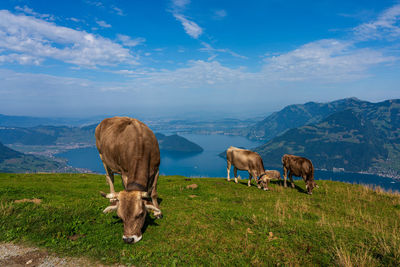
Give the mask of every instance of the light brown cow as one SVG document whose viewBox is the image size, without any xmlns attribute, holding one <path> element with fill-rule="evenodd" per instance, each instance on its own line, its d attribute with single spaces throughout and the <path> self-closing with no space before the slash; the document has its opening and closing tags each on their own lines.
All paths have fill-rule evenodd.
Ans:
<svg viewBox="0 0 400 267">
<path fill-rule="evenodd" d="M 230 181 L 230 169 L 232 164 L 234 167 L 234 175 L 235 183 L 238 183 L 237 178 L 237 170 L 243 170 L 248 171 L 249 177 L 248 186 L 250 186 L 252 176 L 256 181 L 259 189 L 261 187 L 258 179 L 265 175 L 265 172 L 262 159 L 258 153 L 249 150 L 237 148 L 232 146 L 227 149 L 226 153 L 227 161 L 227 180 Z M 264 188 L 264 190 L 268 190 L 268 183 Z"/>
<path fill-rule="evenodd" d="M 289 174 L 291 185 L 294 189 L 293 175 L 296 176 L 302 177 L 306 184 L 307 193 L 311 195 L 313 188 L 317 186 L 314 180 L 314 168 L 312 162 L 308 159 L 303 157 L 287 154 L 282 157 L 282 161 L 284 173 L 284 186 L 287 187 L 286 181 L 287 179 L 287 174 Z"/>
<path fill-rule="evenodd" d="M 270 180 L 273 179 L 278 179 L 279 181 L 281 180 L 281 176 L 279 171 L 275 170 L 265 170 L 265 174 L 260 180 L 260 184 L 266 191 L 265 187 L 267 187 Z"/>
<path fill-rule="evenodd" d="M 110 187 L 110 194 L 100 193 L 105 197 L 110 199 L 111 205 L 104 210 L 104 213 L 117 210 L 117 215 L 123 220 L 124 226 L 124 231 L 123 240 L 128 243 L 137 242 L 142 239 L 142 234 L 141 230 L 144 224 L 146 215 L 148 210 L 152 210 L 157 218 L 161 218 L 162 214 L 157 201 L 157 194 L 156 187 L 159 174 L 160 156 L 159 146 L 156 138 L 153 132 L 143 123 L 135 119 L 124 117 L 115 117 L 105 119 L 98 125 L 95 131 L 96 143 L 100 156 L 106 171 L 106 179 Z M 116 193 L 114 189 L 114 173 L 120 174 L 122 178 L 122 182 L 124 190 Z M 145 200 L 151 195 L 152 202 Z"/>
</svg>

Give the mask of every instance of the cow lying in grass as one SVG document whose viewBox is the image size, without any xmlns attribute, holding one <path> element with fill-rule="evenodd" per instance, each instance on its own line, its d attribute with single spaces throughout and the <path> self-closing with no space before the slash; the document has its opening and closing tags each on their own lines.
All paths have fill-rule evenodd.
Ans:
<svg viewBox="0 0 400 267">
<path fill-rule="evenodd" d="M 252 185 L 251 184 L 251 178 L 255 179 L 259 189 L 261 186 L 258 179 L 265 175 L 265 172 L 262 159 L 258 153 L 249 150 L 237 148 L 232 146 L 227 149 L 226 153 L 227 163 L 227 181 L 230 181 L 230 169 L 232 164 L 234 167 L 234 177 L 235 183 L 238 183 L 237 178 L 237 170 L 241 170 L 248 171 L 249 177 L 248 186 Z M 264 190 L 268 190 L 268 183 L 264 185 Z"/>
<path fill-rule="evenodd" d="M 312 162 L 308 159 L 303 157 L 287 154 L 282 157 L 282 161 L 284 173 L 284 187 L 288 187 L 286 182 L 288 173 L 290 179 L 292 188 L 294 188 L 293 175 L 295 176 L 302 177 L 306 184 L 307 193 L 312 194 L 313 188 L 317 186 L 314 180 L 314 168 Z"/>
</svg>

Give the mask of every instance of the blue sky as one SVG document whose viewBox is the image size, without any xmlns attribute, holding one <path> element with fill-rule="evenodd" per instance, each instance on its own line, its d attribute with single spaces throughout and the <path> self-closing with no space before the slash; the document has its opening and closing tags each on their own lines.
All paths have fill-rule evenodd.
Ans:
<svg viewBox="0 0 400 267">
<path fill-rule="evenodd" d="M 26 0 L 1 0 L 0 5 L 0 113 L 12 115 L 56 116 L 89 116 L 102 114 L 115 115 L 120 114 L 182 117 L 197 114 L 242 117 L 266 114 L 290 104 L 312 101 L 324 102 L 346 97 L 356 97 L 373 102 L 400 97 L 400 1 L 277 1 L 239 1 L 196 0 L 144 1 L 79 0 L 63 1 Z"/>
</svg>

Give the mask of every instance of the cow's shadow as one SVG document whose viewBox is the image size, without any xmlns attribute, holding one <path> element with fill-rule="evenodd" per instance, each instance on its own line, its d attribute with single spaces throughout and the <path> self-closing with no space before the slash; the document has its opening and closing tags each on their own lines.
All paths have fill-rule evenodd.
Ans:
<svg viewBox="0 0 400 267">
<path fill-rule="evenodd" d="M 282 179 L 280 180 L 270 180 L 270 182 L 268 183 L 284 187 L 284 180 Z M 295 183 L 295 187 L 293 189 L 296 189 L 298 192 L 307 194 L 308 192 L 301 187 L 296 184 Z M 239 179 L 238 184 L 244 186 L 248 187 L 247 179 L 242 179 L 242 181 L 240 180 Z M 252 179 L 251 186 L 249 187 L 257 187 L 257 183 L 256 185 Z M 292 189 L 291 185 L 290 181 L 287 181 L 288 186 L 287 189 Z M 233 182 L 234 184 L 234 181 Z"/>
<path fill-rule="evenodd" d="M 294 186 L 294 188 L 292 188 L 290 181 L 287 181 L 287 187 L 288 185 L 287 189 L 296 189 L 298 192 L 307 194 L 307 191 L 305 190 L 301 187 L 295 183 Z M 282 186 L 283 188 L 284 186 L 284 181 L 283 179 L 281 180 L 276 180 L 276 184 L 278 184 Z M 300 178 L 298 181 L 302 181 Z"/>
</svg>

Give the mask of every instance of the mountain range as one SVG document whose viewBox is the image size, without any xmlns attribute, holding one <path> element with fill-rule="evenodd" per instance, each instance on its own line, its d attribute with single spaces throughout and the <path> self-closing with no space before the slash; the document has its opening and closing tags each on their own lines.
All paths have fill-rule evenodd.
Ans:
<svg viewBox="0 0 400 267">
<path fill-rule="evenodd" d="M 46 158 L 39 157 L 22 153 L 9 148 L 0 143 L 0 172 L 49 172 L 53 171 L 58 172 L 68 172 L 73 171 L 73 168 L 68 167 L 66 164 Z"/>
<path fill-rule="evenodd" d="M 400 100 L 389 100 L 377 103 L 373 103 L 351 98 L 323 104 L 311 102 L 303 105 L 291 105 L 271 115 L 250 129 L 248 136 L 269 141 L 255 149 L 262 157 L 266 166 L 281 167 L 281 156 L 286 153 L 300 155 L 311 159 L 315 167 L 319 169 L 338 170 L 356 172 L 366 172 L 395 177 L 400 176 Z"/>
<path fill-rule="evenodd" d="M 352 108 L 362 109 L 374 104 L 366 101 L 362 101 L 356 98 L 348 98 L 325 103 L 310 102 L 303 104 L 290 105 L 277 112 L 273 113 L 257 123 L 248 130 L 245 134 L 249 139 L 256 140 L 267 141 L 274 137 L 279 135 L 290 129 L 303 126 L 308 124 L 317 123 L 331 114 L 347 109 Z"/>
<path fill-rule="evenodd" d="M 281 167 L 281 158 L 283 154 L 288 153 L 307 157 L 312 160 L 316 169 L 337 170 L 355 172 L 367 172 L 387 176 L 400 177 L 400 100 L 388 100 L 377 103 L 373 103 L 355 98 L 348 98 L 325 103 L 310 102 L 303 104 L 290 105 L 251 125 L 252 121 L 241 123 L 241 127 L 233 127 L 235 120 L 222 121 L 223 127 L 216 128 L 216 122 L 210 123 L 202 122 L 198 126 L 190 122 L 179 121 L 179 123 L 170 120 L 172 130 L 190 132 L 197 132 L 203 128 L 208 132 L 218 133 L 222 128 L 224 134 L 239 134 L 254 140 L 261 140 L 264 144 L 254 149 L 263 157 L 265 166 Z M 84 127 L 66 126 L 0 127 L 0 142 L 24 152 L 33 152 L 29 150 L 33 146 L 50 148 L 54 146 L 72 149 L 71 145 L 88 146 L 94 146 L 94 131 L 97 124 L 92 124 Z M 161 151 L 185 153 L 191 152 L 196 153 L 201 152 L 203 148 L 176 134 L 168 136 L 157 132 Z M 15 123 L 12 116 L 0 116 L 0 124 L 6 119 L 6 125 L 17 125 L 23 122 L 28 123 L 37 122 L 33 117 L 17 117 Z M 154 128 L 166 129 L 167 121 L 163 121 L 157 126 L 158 121 L 153 121 Z M 14 153 L 7 150 L 2 146 L 4 155 L 10 155 Z M 227 130 L 230 126 L 232 133 Z"/>
</svg>

